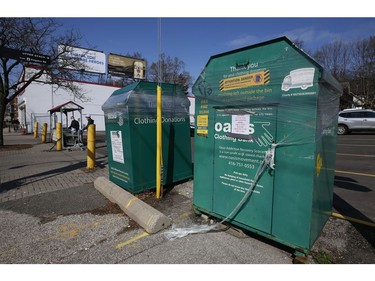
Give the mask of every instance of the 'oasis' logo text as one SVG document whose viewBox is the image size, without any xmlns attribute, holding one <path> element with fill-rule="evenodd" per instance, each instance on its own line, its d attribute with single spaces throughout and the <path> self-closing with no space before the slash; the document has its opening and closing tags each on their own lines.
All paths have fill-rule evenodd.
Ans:
<svg viewBox="0 0 375 281">
<path fill-rule="evenodd" d="M 222 123 L 218 122 L 216 123 L 215 124 L 215 131 L 218 132 L 231 133 L 232 131 L 232 127 L 231 123 Z M 254 128 L 254 124 L 249 123 L 249 135 L 254 134 L 255 130 Z"/>
</svg>

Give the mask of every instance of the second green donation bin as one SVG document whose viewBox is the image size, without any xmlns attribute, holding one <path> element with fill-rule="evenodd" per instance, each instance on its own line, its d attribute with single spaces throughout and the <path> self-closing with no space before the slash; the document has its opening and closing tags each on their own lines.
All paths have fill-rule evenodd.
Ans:
<svg viewBox="0 0 375 281">
<path fill-rule="evenodd" d="M 294 248 L 298 254 L 306 254 L 320 233 L 331 213 L 332 207 L 337 125 L 337 115 L 339 107 L 339 100 L 342 90 L 341 85 L 314 60 L 284 36 L 273 40 L 211 57 L 193 87 L 193 92 L 195 96 L 196 124 L 194 151 L 194 185 L 193 204 L 196 211 L 227 220 L 233 224 Z"/>
<path fill-rule="evenodd" d="M 109 180 L 132 193 L 138 193 L 155 188 L 156 184 L 156 95 L 157 83 L 140 81 L 115 91 L 102 106 L 105 116 L 106 135 L 109 166 Z M 163 185 L 169 185 L 192 177 L 191 146 L 190 134 L 189 111 L 190 102 L 179 86 L 172 84 L 161 84 L 162 92 L 162 159 L 164 164 Z"/>
</svg>

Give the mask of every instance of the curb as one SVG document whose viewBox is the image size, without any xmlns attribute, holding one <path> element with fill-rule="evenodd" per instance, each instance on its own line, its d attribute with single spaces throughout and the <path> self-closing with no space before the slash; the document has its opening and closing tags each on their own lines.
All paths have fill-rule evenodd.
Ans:
<svg viewBox="0 0 375 281">
<path fill-rule="evenodd" d="M 94 181 L 94 185 L 96 189 L 112 202 L 117 204 L 129 217 L 135 221 L 150 234 L 155 233 L 170 226 L 171 225 L 171 221 L 168 217 L 131 194 L 117 185 L 111 182 L 104 177 L 99 177 Z"/>
</svg>

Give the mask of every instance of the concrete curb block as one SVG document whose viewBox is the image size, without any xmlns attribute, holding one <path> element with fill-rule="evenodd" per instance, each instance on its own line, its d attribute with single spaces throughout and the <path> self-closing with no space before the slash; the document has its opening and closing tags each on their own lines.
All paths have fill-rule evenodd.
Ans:
<svg viewBox="0 0 375 281">
<path fill-rule="evenodd" d="M 117 204 L 129 217 L 135 221 L 150 234 L 155 233 L 171 225 L 171 220 L 163 214 L 136 197 L 131 194 L 117 185 L 111 182 L 104 177 L 99 177 L 94 181 L 94 185 L 96 189 L 112 202 Z"/>
</svg>

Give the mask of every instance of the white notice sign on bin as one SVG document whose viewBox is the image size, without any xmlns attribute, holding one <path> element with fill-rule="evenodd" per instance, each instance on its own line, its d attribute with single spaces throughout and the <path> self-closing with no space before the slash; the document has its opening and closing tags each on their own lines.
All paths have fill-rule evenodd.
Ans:
<svg viewBox="0 0 375 281">
<path fill-rule="evenodd" d="M 122 141 L 122 132 L 120 131 L 110 131 L 111 141 L 112 153 L 113 161 L 115 161 L 124 164 L 123 146 Z"/>
<path fill-rule="evenodd" d="M 232 127 L 231 125 L 232 130 L 231 133 L 236 134 L 249 135 L 249 129 L 250 119 L 250 115 L 232 115 Z"/>
</svg>

